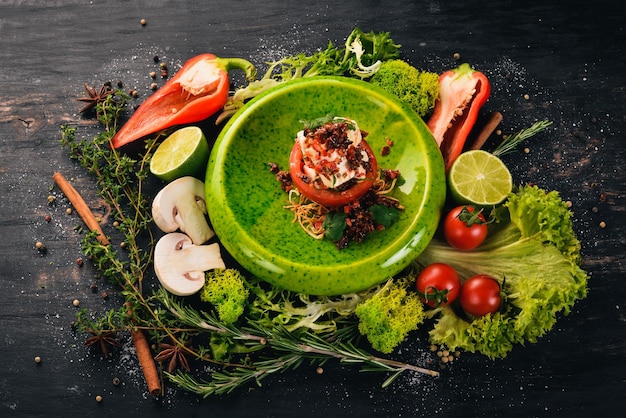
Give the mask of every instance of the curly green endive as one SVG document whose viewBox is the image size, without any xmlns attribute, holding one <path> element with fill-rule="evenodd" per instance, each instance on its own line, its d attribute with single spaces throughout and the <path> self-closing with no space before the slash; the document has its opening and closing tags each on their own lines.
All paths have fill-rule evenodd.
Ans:
<svg viewBox="0 0 626 418">
<path fill-rule="evenodd" d="M 421 71 L 401 59 L 391 59 L 393 60 L 384 61 L 376 73 L 370 80 L 372 84 L 377 85 L 397 97 L 403 102 L 413 109 L 421 118 L 430 113 L 433 108 L 439 93 L 439 74 L 426 71 Z"/>
</svg>

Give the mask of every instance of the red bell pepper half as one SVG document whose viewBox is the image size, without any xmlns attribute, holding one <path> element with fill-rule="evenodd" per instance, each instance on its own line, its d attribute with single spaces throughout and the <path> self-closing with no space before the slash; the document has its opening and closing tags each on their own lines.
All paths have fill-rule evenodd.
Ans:
<svg viewBox="0 0 626 418">
<path fill-rule="evenodd" d="M 243 69 L 249 82 L 256 78 L 256 70 L 253 64 L 243 59 L 237 58 L 220 58 L 210 54 L 202 54 L 188 60 L 178 72 L 166 83 L 137 108 L 133 114 L 112 139 L 112 147 L 117 148 L 143 137 L 176 125 L 187 124 L 203 120 L 211 116 L 223 107 L 227 100 L 230 84 L 228 73 L 231 69 Z"/>
<path fill-rule="evenodd" d="M 456 69 L 445 72 L 439 77 L 440 91 L 432 115 L 427 123 L 442 152 L 447 172 L 456 158 L 462 153 L 465 142 L 477 119 L 479 110 L 490 96 L 490 83 L 484 74 L 471 68 L 469 64 L 464 63 Z"/>
</svg>

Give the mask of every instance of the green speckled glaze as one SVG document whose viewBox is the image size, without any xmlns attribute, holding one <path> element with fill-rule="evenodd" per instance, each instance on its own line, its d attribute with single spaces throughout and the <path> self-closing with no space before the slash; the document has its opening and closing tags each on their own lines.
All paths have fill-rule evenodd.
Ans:
<svg viewBox="0 0 626 418">
<path fill-rule="evenodd" d="M 249 272 L 277 286 L 297 292 L 319 295 L 334 295 L 362 290 L 377 284 L 400 272 L 425 248 L 436 230 L 445 197 L 445 174 L 442 158 L 434 140 L 425 124 L 417 115 L 383 91 L 363 81 L 332 77 L 317 77 L 284 83 L 252 100 L 229 121 L 218 138 L 212 151 L 207 170 L 206 183 L 207 205 L 213 227 L 224 248 Z M 286 169 L 296 133 L 303 127 L 300 121 L 313 119 L 328 114 L 354 118 L 361 129 L 369 133 L 367 139 L 377 157 L 379 168 L 400 169 L 403 181 L 393 192 L 406 208 L 398 221 L 386 230 L 373 233 L 363 242 L 340 251 L 329 241 L 312 239 L 293 220 L 293 213 L 283 208 L 287 198 L 267 166 L 269 162 L 277 162 L 282 169 Z M 380 152 L 387 138 L 393 141 L 390 154 L 383 157 Z"/>
</svg>

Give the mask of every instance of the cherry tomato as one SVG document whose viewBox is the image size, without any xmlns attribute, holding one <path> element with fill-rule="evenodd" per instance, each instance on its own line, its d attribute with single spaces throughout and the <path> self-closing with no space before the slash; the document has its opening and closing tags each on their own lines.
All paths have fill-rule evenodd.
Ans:
<svg viewBox="0 0 626 418">
<path fill-rule="evenodd" d="M 457 249 L 464 251 L 473 250 L 482 244 L 486 237 L 488 232 L 488 228 L 484 216 L 480 213 L 473 213 L 477 210 L 472 206 L 458 206 L 450 211 L 446 216 L 443 223 L 444 236 L 449 245 Z"/>
<path fill-rule="evenodd" d="M 359 181 L 352 187 L 346 190 L 340 191 L 329 189 L 319 189 L 304 181 L 302 176 L 305 176 L 302 169 L 303 163 L 303 157 L 301 147 L 296 143 L 292 149 L 290 156 L 290 172 L 293 183 L 304 196 L 322 205 L 330 207 L 338 207 L 356 201 L 371 188 L 377 175 L 378 168 L 375 156 L 369 144 L 364 140 L 359 144 L 369 156 L 370 170 L 367 172 L 366 179 Z"/>
<path fill-rule="evenodd" d="M 501 288 L 499 282 L 489 275 L 482 274 L 471 277 L 462 284 L 459 296 L 459 301 L 462 309 L 467 313 L 476 316 L 483 316 L 488 314 L 497 312 L 500 308 L 501 304 Z"/>
<path fill-rule="evenodd" d="M 420 294 L 423 301 L 431 307 L 436 307 L 449 304 L 457 298 L 461 284 L 458 274 L 454 268 L 447 264 L 441 263 L 434 263 L 425 267 L 418 276 L 416 282 L 416 289 Z"/>
</svg>

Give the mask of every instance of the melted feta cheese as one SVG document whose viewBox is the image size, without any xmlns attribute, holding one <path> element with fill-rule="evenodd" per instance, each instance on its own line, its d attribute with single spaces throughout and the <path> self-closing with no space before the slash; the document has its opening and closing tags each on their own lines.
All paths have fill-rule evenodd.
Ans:
<svg viewBox="0 0 626 418">
<path fill-rule="evenodd" d="M 354 169 L 350 168 L 350 163 L 346 155 L 346 150 L 342 149 L 336 149 L 328 150 L 327 146 L 314 139 L 307 138 L 303 129 L 297 133 L 296 142 L 301 146 L 304 161 L 303 172 L 310 178 L 312 182 L 320 183 L 326 188 L 336 188 L 349 181 L 354 178 L 359 179 L 365 178 L 367 171 L 361 164 Z M 346 122 L 348 125 L 347 137 L 349 141 L 348 148 L 358 147 L 362 140 L 361 132 L 355 121 L 343 118 L 335 118 L 332 123 L 337 123 Z M 369 162 L 369 157 L 364 150 L 360 150 L 362 161 Z"/>
</svg>

